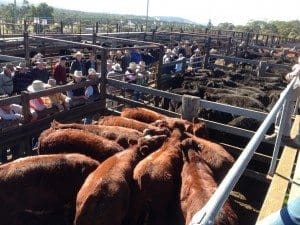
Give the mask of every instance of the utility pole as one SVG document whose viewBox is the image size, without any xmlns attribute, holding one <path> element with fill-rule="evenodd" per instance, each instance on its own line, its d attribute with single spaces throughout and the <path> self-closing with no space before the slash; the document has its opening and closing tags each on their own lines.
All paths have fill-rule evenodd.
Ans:
<svg viewBox="0 0 300 225">
<path fill-rule="evenodd" d="M 146 33 L 148 30 L 148 17 L 149 13 L 148 15 L 149 11 L 149 0 L 147 0 L 147 5 L 146 18 Z"/>
</svg>

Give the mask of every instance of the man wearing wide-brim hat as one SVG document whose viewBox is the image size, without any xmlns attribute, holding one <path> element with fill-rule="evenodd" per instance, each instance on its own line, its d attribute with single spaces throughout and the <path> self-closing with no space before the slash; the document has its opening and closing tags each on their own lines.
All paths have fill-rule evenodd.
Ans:
<svg viewBox="0 0 300 225">
<path fill-rule="evenodd" d="M 32 72 L 31 70 L 33 80 L 39 80 L 45 82 L 43 83 L 47 83 L 47 82 L 49 78 L 49 73 L 47 69 L 46 68 L 46 64 L 48 63 L 44 62 L 42 59 L 35 62 L 35 64 L 36 65 L 32 70 Z"/>
<path fill-rule="evenodd" d="M 79 88 L 77 88 L 70 91 L 67 91 L 67 96 L 71 99 L 70 102 L 70 107 L 76 106 L 79 105 L 85 104 L 86 100 L 88 99 L 85 95 L 85 88 L 83 87 Z M 75 74 L 72 74 L 73 79 L 75 79 L 69 84 L 76 84 L 84 81 L 85 79 L 83 78 L 85 78 L 82 73 L 82 71 L 75 70 L 74 73 Z"/>
<path fill-rule="evenodd" d="M 81 74 L 86 74 L 85 67 L 84 63 L 82 57 L 83 59 L 83 54 L 79 51 L 78 51 L 73 55 L 75 59 L 76 60 L 72 61 L 70 68 L 70 73 L 73 74 L 74 74 L 75 70 L 80 71 L 83 73 Z"/>
<path fill-rule="evenodd" d="M 3 67 L 3 72 L 0 73 L 0 95 L 12 95 L 13 91 L 13 74 L 15 70 L 15 68 L 13 64 L 9 63 Z"/>
<path fill-rule="evenodd" d="M 13 92 L 17 94 L 21 94 L 22 91 L 26 90 L 28 86 L 32 83 L 33 80 L 32 75 L 28 67 L 27 67 L 25 62 L 20 62 L 18 66 L 16 66 L 16 70 L 13 77 L 13 87 L 14 91 Z"/>
</svg>

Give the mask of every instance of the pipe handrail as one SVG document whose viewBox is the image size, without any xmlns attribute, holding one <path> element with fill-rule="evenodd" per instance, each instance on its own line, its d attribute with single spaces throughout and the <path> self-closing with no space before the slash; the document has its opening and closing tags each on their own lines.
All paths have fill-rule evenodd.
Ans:
<svg viewBox="0 0 300 225">
<path fill-rule="evenodd" d="M 286 96 L 291 92 L 294 84 L 297 78 L 293 78 L 293 79 L 282 93 L 279 99 L 265 119 L 255 134 L 251 139 L 247 145 L 244 150 L 228 172 L 214 193 L 204 207 L 194 215 L 190 223 L 190 225 L 198 224 L 203 225 L 210 225 L 214 223 L 214 220 L 220 210 L 227 199 L 230 193 L 241 176 L 245 170 L 253 155 L 259 145 L 264 137 L 264 135 L 273 121 L 276 115 L 282 107 L 286 100 Z"/>
</svg>

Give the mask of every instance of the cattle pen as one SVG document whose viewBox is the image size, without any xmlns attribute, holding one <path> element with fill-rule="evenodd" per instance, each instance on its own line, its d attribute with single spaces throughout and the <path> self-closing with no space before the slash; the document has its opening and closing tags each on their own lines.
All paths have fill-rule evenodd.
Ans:
<svg viewBox="0 0 300 225">
<path fill-rule="evenodd" d="M 0 100 L 0 105 L 5 105 L 13 103 L 22 104 L 26 123 L 20 125 L 3 129 L 0 138 L 0 145 L 8 148 L 16 142 L 21 143 L 24 151 L 20 156 L 33 154 L 31 139 L 47 128 L 54 119 L 63 122 L 77 121 L 87 115 L 119 114 L 121 109 L 126 106 L 133 107 L 145 107 L 168 116 L 190 120 L 197 115 L 199 108 L 203 108 L 246 117 L 261 121 L 261 125 L 256 131 L 252 131 L 209 120 L 203 119 L 209 129 L 229 134 L 235 137 L 240 137 L 247 140 L 247 144 L 243 146 L 234 146 L 230 143 L 221 143 L 236 157 L 236 161 L 204 208 L 194 216 L 191 224 L 213 224 L 214 219 L 232 191 L 242 175 L 250 179 L 249 186 L 252 179 L 264 185 L 263 193 L 258 193 L 261 197 L 258 211 L 249 224 L 253 224 L 256 219 L 260 220 L 279 209 L 288 201 L 292 200 L 299 192 L 299 177 L 300 157 L 297 150 L 281 144 L 282 126 L 290 118 L 286 118 L 287 102 L 287 96 L 293 92 L 293 86 L 297 79 L 292 80 L 282 92 L 276 103 L 268 113 L 210 101 L 193 96 L 175 94 L 163 89 L 162 85 L 167 76 L 162 72 L 167 65 L 162 63 L 163 51 L 163 46 L 160 42 L 160 33 L 138 33 L 132 34 L 133 39 L 128 39 L 129 33 L 120 36 L 104 34 L 80 34 L 80 38 L 76 35 L 32 35 L 25 32 L 23 36 L 24 49 L 22 49 L 24 57 L 19 57 L 7 55 L 0 56 L 0 60 L 15 62 L 23 61 L 30 63 L 30 43 L 39 42 L 44 46 L 64 45 L 80 48 L 87 48 L 101 56 L 101 78 L 96 81 L 87 81 L 80 84 L 65 85 L 33 93 L 23 92 L 19 95 Z M 153 49 L 158 51 L 158 61 L 153 65 L 153 69 L 156 73 L 152 87 L 147 87 L 128 83 L 116 78 L 108 78 L 106 68 L 109 51 L 114 50 L 124 50 L 126 49 Z M 44 117 L 33 123 L 29 123 L 29 100 L 35 98 L 91 85 L 92 84 L 100 84 L 100 99 L 94 102 L 90 102 L 65 112 L 45 112 Z M 218 41 L 224 41 L 226 47 L 225 52 L 235 51 L 235 47 L 230 46 L 234 42 L 225 35 L 219 32 L 215 34 L 203 34 L 203 43 L 207 50 L 201 61 L 204 68 L 210 68 L 212 59 L 223 59 L 230 62 L 250 64 L 256 68 L 257 77 L 267 77 L 266 70 L 267 66 L 289 71 L 291 65 L 281 65 L 266 61 L 260 61 L 216 54 L 210 54 L 209 49 L 216 45 Z M 275 141 L 266 140 L 265 136 L 270 126 L 274 123 L 276 115 L 282 110 L 278 135 Z M 129 96 L 125 94 L 123 90 L 142 93 L 152 97 L 153 102 L 142 102 L 134 100 Z M 295 114 L 292 135 L 299 134 L 300 117 Z M 182 109 L 181 113 L 169 110 L 170 102 L 180 103 Z M 177 36 L 180 40 L 185 38 L 183 33 L 168 33 L 169 40 Z M 111 46 L 107 47 L 98 46 L 99 42 L 109 42 Z M 119 47 L 125 43 L 135 44 L 135 46 Z M 264 166 L 252 165 L 248 168 L 250 161 Z M 119 91 L 112 92 L 108 91 L 110 86 Z M 195 34 L 188 34 L 192 36 L 202 37 Z M 79 42 L 83 38 L 87 43 Z M 167 33 L 162 33 L 164 39 Z M 189 59 L 184 62 L 190 64 Z M 276 195 L 276 204 L 273 202 Z M 214 37 L 216 42 L 212 43 Z M 134 36 L 139 36 L 138 40 Z"/>
</svg>

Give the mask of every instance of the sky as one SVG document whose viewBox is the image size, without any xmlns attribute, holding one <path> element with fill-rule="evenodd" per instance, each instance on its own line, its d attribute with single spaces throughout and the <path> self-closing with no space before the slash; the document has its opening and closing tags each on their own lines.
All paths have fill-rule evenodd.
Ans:
<svg viewBox="0 0 300 225">
<path fill-rule="evenodd" d="M 233 23 L 236 25 L 244 25 L 250 20 L 263 20 L 267 21 L 276 20 L 300 20 L 300 0 L 227 0 L 157 0 L 149 0 L 149 16 L 173 16 L 185 18 L 198 23 L 207 24 L 210 18 L 214 26 L 222 22 L 228 22 Z M 65 0 L 29 0 L 30 3 L 35 4 L 45 2 L 53 7 L 92 12 L 100 12 L 124 14 L 146 15 L 147 0 Z M 16 1 L 19 2 L 23 2 L 20 0 Z M 12 2 L 14 0 L 7 0 Z"/>
</svg>

